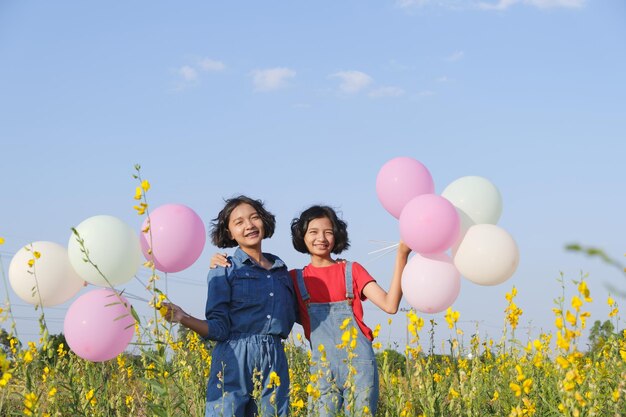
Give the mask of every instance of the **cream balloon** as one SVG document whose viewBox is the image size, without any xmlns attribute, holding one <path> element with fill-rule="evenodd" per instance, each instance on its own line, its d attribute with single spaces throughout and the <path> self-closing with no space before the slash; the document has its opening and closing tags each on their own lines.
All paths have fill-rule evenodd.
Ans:
<svg viewBox="0 0 626 417">
<path fill-rule="evenodd" d="M 30 304 L 46 307 L 58 305 L 67 301 L 77 294 L 84 285 L 84 281 L 74 270 L 69 261 L 67 249 L 61 245 L 53 242 L 43 241 L 36 241 L 19 250 L 13 257 L 10 263 L 8 273 L 11 286 L 20 299 Z M 35 252 L 39 257 L 35 259 Z M 29 262 L 34 262 L 30 267 Z"/>
<path fill-rule="evenodd" d="M 445 188 L 441 195 L 453 204 L 457 208 L 465 213 L 474 224 L 497 224 L 502 212 L 502 200 L 500 192 L 490 181 L 485 178 L 477 176 L 465 176 L 454 181 Z"/>
<path fill-rule="evenodd" d="M 477 284 L 486 286 L 497 285 L 509 279 L 514 273 L 519 263 L 519 252 L 517 244 L 508 232 L 498 226 L 490 224 L 477 224 L 469 228 L 454 255 L 454 264 L 462 275 L 469 280 Z"/>
<path fill-rule="evenodd" d="M 90 263 L 84 261 L 85 255 L 81 250 L 81 246 L 75 233 L 70 237 L 68 245 L 68 253 L 71 264 L 76 271 L 85 281 L 98 286 L 107 287 L 119 285 L 130 281 L 137 272 L 141 264 L 142 255 L 138 236 L 131 227 L 118 218 L 107 215 L 99 215 L 86 219 L 75 228 L 84 243 L 84 247 L 88 252 L 89 259 L 96 265 L 97 269 Z"/>
</svg>

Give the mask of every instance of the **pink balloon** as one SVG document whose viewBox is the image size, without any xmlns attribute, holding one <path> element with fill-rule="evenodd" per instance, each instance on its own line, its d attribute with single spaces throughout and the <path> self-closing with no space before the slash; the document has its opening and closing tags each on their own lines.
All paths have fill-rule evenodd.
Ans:
<svg viewBox="0 0 626 417">
<path fill-rule="evenodd" d="M 423 255 L 415 254 L 408 262 L 403 271 L 401 282 L 404 297 L 411 306 L 421 312 L 430 314 L 444 311 L 454 303 L 460 292 L 461 281 L 459 272 L 448 255 L 444 254 Z"/>
<path fill-rule="evenodd" d="M 179 204 L 168 204 L 159 207 L 152 211 L 149 216 L 150 228 L 149 232 L 141 232 L 140 237 L 142 251 L 146 260 L 153 260 L 156 268 L 163 272 L 177 272 L 187 268 L 193 264 L 201 254 L 204 248 L 206 240 L 206 232 L 204 224 L 200 217 L 189 207 Z M 145 230 L 149 219 L 145 219 L 141 230 Z M 151 247 L 153 254 L 148 254 Z"/>
<path fill-rule="evenodd" d="M 424 165 L 415 159 L 407 157 L 397 157 L 384 164 L 377 175 L 376 184 L 376 189 L 377 195 L 384 208 L 396 218 L 399 218 L 403 208 L 410 200 L 419 195 L 433 193 L 434 191 L 434 182 L 430 173 Z"/>
<path fill-rule="evenodd" d="M 450 248 L 458 239 L 460 231 L 460 220 L 457 210 L 446 198 L 433 194 L 425 194 L 416 197 L 406 204 L 400 215 L 399 223 L 401 239 L 414 251 L 423 254 L 429 254 L 443 252 Z"/>
<path fill-rule="evenodd" d="M 64 323 L 64 330 L 66 341 L 73 352 L 81 358 L 94 362 L 100 362 L 112 359 L 123 352 L 133 337 L 135 326 L 135 321 L 131 313 L 130 305 L 126 299 L 111 289 L 97 289 L 84 294 L 73 302 L 66 313 Z"/>
</svg>

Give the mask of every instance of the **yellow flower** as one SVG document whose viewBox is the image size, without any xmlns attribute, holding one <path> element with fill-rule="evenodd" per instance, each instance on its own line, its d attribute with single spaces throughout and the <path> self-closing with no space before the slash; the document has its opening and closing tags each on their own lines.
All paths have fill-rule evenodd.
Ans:
<svg viewBox="0 0 626 417">
<path fill-rule="evenodd" d="M 24 414 L 31 416 L 36 406 L 37 397 L 34 393 L 30 392 L 24 398 L 24 403 L 25 409 L 23 410 Z"/>
<path fill-rule="evenodd" d="M 453 388 L 451 387 L 450 386 L 449 393 L 452 398 L 457 398 L 461 395 Z"/>
<path fill-rule="evenodd" d="M 608 307 L 609 305 L 610 307 L 614 305 L 615 301 L 614 300 L 610 295 L 607 300 Z"/>
<path fill-rule="evenodd" d="M 54 387 L 53 387 L 49 390 L 48 395 L 50 397 L 54 397 L 57 391 L 58 390 Z"/>
<path fill-rule="evenodd" d="M 571 304 L 572 306 L 577 312 L 580 311 L 580 308 L 583 304 L 582 300 L 577 296 L 573 296 L 572 299 Z"/>
<path fill-rule="evenodd" d="M 513 298 L 517 295 L 517 291 L 516 287 L 513 287 L 511 293 L 506 293 L 505 297 L 508 302 L 511 302 Z"/>
<path fill-rule="evenodd" d="M 138 216 L 139 215 L 144 215 L 148 206 L 147 204 L 142 202 L 137 207 L 137 205 L 132 207 L 137 211 Z"/>
<path fill-rule="evenodd" d="M 147 180 L 143 180 L 141 183 L 141 188 L 145 191 L 147 192 L 150 188 L 150 184 Z"/>
<path fill-rule="evenodd" d="M 134 198 L 136 200 L 140 200 L 142 197 L 142 188 L 140 187 L 136 187 L 136 190 Z"/>
<path fill-rule="evenodd" d="M 560 365 L 562 369 L 566 369 L 569 367 L 570 363 L 564 358 L 560 356 L 556 358 L 556 362 Z"/>
<path fill-rule="evenodd" d="M 0 387 L 6 386 L 11 378 L 12 378 L 12 374 L 8 372 L 5 372 L 0 380 Z"/>
<path fill-rule="evenodd" d="M 276 372 L 275 371 L 271 371 L 269 377 L 269 382 L 267 386 L 267 388 L 279 387 L 281 382 L 280 383 L 280 378 Z"/>
<path fill-rule="evenodd" d="M 570 325 L 575 326 L 577 321 L 577 320 L 576 316 L 572 314 L 569 310 L 566 311 L 566 315 L 565 317 L 567 321 Z"/>
<path fill-rule="evenodd" d="M 522 387 L 519 384 L 512 382 L 508 385 L 515 394 L 515 396 L 521 396 L 522 391 Z"/>
<path fill-rule="evenodd" d="M 457 311 L 453 311 L 450 306 L 448 308 L 445 315 L 445 319 L 448 324 L 448 328 L 452 329 L 457 322 L 461 314 Z"/>
<path fill-rule="evenodd" d="M 304 408 L 305 405 L 303 400 L 301 398 L 291 403 L 291 406 L 295 408 L 301 409 Z"/>
<path fill-rule="evenodd" d="M 32 268 L 34 266 L 35 260 L 36 259 L 29 259 L 28 262 L 28 266 Z"/>
<path fill-rule="evenodd" d="M 308 384 L 306 390 L 307 394 L 315 399 L 319 398 L 321 394 L 319 390 L 315 388 L 310 384 Z"/>
<path fill-rule="evenodd" d="M 0 238 L 0 245 L 4 244 L 5 243 L 5 239 L 1 237 Z"/>
<path fill-rule="evenodd" d="M 617 389 L 615 389 L 612 393 L 612 399 L 615 403 L 616 402 L 619 400 L 620 395 L 620 391 Z"/>
<path fill-rule="evenodd" d="M 583 297 L 585 302 L 589 302 L 588 303 L 593 301 L 591 297 L 590 296 L 590 292 L 585 281 L 581 281 L 578 286 L 578 291 Z"/>
<path fill-rule="evenodd" d="M 492 396 L 491 402 L 494 402 L 498 400 L 499 398 L 499 393 L 496 389 L 496 391 L 494 391 L 493 398 Z"/>
<path fill-rule="evenodd" d="M 558 316 L 555 320 L 555 325 L 559 330 L 563 329 L 563 318 L 560 316 Z"/>
<path fill-rule="evenodd" d="M 522 385 L 523 391 L 527 394 L 529 394 L 532 386 L 532 379 L 529 378 L 524 381 Z"/>
<path fill-rule="evenodd" d="M 343 322 L 340 327 L 340 330 L 345 330 L 348 325 L 349 325 L 351 320 L 350 318 L 345 318 Z"/>
<path fill-rule="evenodd" d="M 377 324 L 373 330 L 372 333 L 374 339 L 377 338 L 381 328 L 381 325 L 379 324 Z"/>
<path fill-rule="evenodd" d="M 125 399 L 125 403 L 127 407 L 130 407 L 133 403 L 134 400 L 132 396 L 128 395 L 127 395 Z"/>
</svg>

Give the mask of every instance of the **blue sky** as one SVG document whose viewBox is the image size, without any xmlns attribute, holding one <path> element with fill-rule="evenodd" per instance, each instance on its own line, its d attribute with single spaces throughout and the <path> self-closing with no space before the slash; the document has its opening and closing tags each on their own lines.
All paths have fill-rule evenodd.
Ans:
<svg viewBox="0 0 626 417">
<path fill-rule="evenodd" d="M 308 259 L 291 248 L 288 222 L 311 203 L 326 203 L 339 209 L 348 223 L 352 246 L 344 257 L 362 262 L 383 287 L 388 287 L 394 256 L 377 257 L 370 253 L 399 238 L 398 222 L 382 208 L 375 194 L 375 178 L 382 164 L 397 156 L 410 156 L 422 162 L 432 173 L 437 194 L 457 178 L 469 175 L 485 176 L 497 186 L 504 200 L 500 225 L 514 237 L 520 248 L 520 264 L 513 278 L 496 287 L 480 287 L 465 280 L 453 309 L 461 311 L 461 326 L 470 334 L 478 323 L 480 331 L 498 339 L 504 317 L 505 293 L 517 286 L 523 335 L 553 328 L 552 300 L 560 295 L 559 273 L 572 280 L 587 272 L 593 299 L 591 320 L 607 318 L 607 283 L 626 291 L 625 275 L 597 260 L 563 250 L 572 241 L 600 248 L 621 261 L 626 250 L 624 204 L 626 109 L 626 3 L 616 0 L 385 1 L 251 2 L 242 4 L 190 1 L 180 4 L 139 1 L 133 3 L 5 0 L 0 3 L 0 164 L 3 173 L 0 212 L 1 259 L 6 273 L 12 254 L 31 241 L 50 240 L 66 245 L 71 227 L 96 214 L 113 214 L 139 230 L 142 219 L 134 213 L 133 164 L 141 163 L 143 176 L 153 184 L 149 196 L 152 209 L 167 203 L 184 203 L 198 212 L 208 226 L 226 198 L 242 192 L 263 200 L 279 221 L 276 234 L 263 248 L 282 257 L 292 267 L 304 266 Z M 197 264 L 168 278 L 167 289 L 172 299 L 199 317 L 204 310 L 206 266 L 215 248 L 208 244 Z M 365 309 L 368 325 L 383 324 L 382 340 L 404 344 L 404 314 L 387 327 L 387 316 L 371 305 Z M 37 338 L 37 313 L 10 292 L 19 331 L 27 338 Z M 52 333 L 60 331 L 68 304 L 45 310 Z M 127 292 L 146 296 L 138 281 L 126 285 Z M 437 339 L 450 337 L 440 313 Z"/>
</svg>

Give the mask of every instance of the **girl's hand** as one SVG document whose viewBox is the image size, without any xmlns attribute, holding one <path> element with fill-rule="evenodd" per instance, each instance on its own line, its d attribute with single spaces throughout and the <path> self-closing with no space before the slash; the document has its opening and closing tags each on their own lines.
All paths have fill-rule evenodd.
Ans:
<svg viewBox="0 0 626 417">
<path fill-rule="evenodd" d="M 225 253 L 215 253 L 211 259 L 210 265 L 210 269 L 213 269 L 219 266 L 223 267 L 227 267 L 231 266 L 227 259 L 227 254 Z"/>
<path fill-rule="evenodd" d="M 165 311 L 160 311 L 165 320 L 172 323 L 180 323 L 182 319 L 190 316 L 183 310 L 178 306 L 174 304 L 166 302 L 162 302 L 162 309 L 165 309 Z"/>
<path fill-rule="evenodd" d="M 404 241 L 400 240 L 398 246 L 398 253 L 403 255 L 407 256 L 410 254 L 411 250 L 405 243 Z"/>
</svg>

